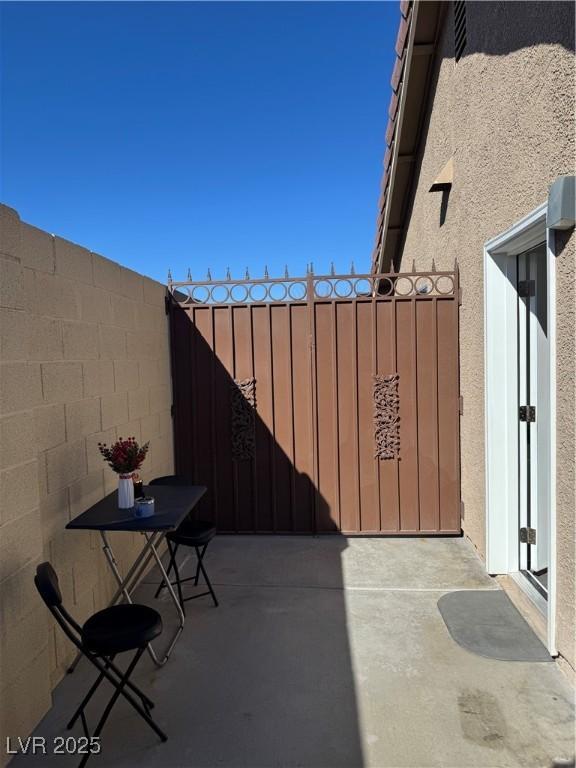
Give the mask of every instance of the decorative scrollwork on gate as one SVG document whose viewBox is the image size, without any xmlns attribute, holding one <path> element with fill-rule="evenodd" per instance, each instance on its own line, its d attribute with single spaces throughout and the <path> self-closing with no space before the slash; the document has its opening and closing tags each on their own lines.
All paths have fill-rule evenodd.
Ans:
<svg viewBox="0 0 576 768">
<path fill-rule="evenodd" d="M 233 460 L 238 461 L 250 460 L 254 458 L 255 450 L 255 409 L 256 405 L 255 388 L 255 377 L 241 380 L 235 380 L 231 385 L 231 434 L 232 456 Z"/>
<path fill-rule="evenodd" d="M 391 459 L 398 458 L 400 453 L 399 408 L 400 404 L 399 393 L 399 375 L 397 373 L 386 375 L 377 374 L 373 376 L 374 386 L 374 401 L 375 457 L 379 459 Z"/>
</svg>

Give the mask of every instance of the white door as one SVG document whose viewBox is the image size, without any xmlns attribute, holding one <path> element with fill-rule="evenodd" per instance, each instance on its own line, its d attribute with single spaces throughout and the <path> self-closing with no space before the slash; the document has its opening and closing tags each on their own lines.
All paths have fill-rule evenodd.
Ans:
<svg viewBox="0 0 576 768">
<path fill-rule="evenodd" d="M 518 418 L 519 440 L 519 565 L 522 572 L 543 596 L 547 596 L 548 582 L 550 517 L 549 501 L 549 465 L 550 383 L 549 379 L 546 244 L 543 243 L 517 256 L 518 328 Z"/>
</svg>

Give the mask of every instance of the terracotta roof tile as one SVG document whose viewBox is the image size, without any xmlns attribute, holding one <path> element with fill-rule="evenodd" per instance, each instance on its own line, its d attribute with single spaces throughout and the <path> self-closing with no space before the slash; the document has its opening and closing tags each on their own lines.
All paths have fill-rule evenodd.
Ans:
<svg viewBox="0 0 576 768">
<path fill-rule="evenodd" d="M 381 189 L 383 193 L 385 193 L 387 188 L 390 174 L 390 170 L 388 168 L 383 175 L 381 182 Z"/>
<path fill-rule="evenodd" d="M 385 137 L 387 145 L 391 145 L 393 139 L 395 126 L 395 122 L 389 119 L 388 122 Z"/>
<path fill-rule="evenodd" d="M 401 57 L 397 57 L 393 70 L 390 82 L 393 90 L 397 92 L 400 84 L 403 69 L 406 56 L 406 49 L 404 49 Z"/>
<path fill-rule="evenodd" d="M 390 147 L 389 146 L 386 150 L 384 157 L 383 163 L 385 171 L 389 167 L 391 159 L 392 152 Z"/>
<path fill-rule="evenodd" d="M 407 18 L 402 18 L 399 27 L 396 42 L 395 49 L 398 57 L 402 57 L 403 52 L 405 44 L 407 39 L 409 24 Z"/>
<path fill-rule="evenodd" d="M 373 271 L 377 268 L 380 248 L 383 234 L 385 211 L 388 199 L 391 170 L 392 146 L 394 139 L 399 103 L 400 91 L 406 57 L 406 50 L 411 20 L 413 0 L 401 0 L 400 7 L 401 16 L 395 46 L 396 58 L 390 82 L 392 91 L 388 112 L 389 118 L 387 125 L 385 137 L 387 148 L 383 159 L 384 171 L 381 181 L 381 190 L 378 202 L 378 212 L 376 231 L 375 245 L 372 257 Z"/>
<path fill-rule="evenodd" d="M 399 99 L 397 94 L 393 92 L 390 100 L 388 112 L 389 116 L 391 120 L 395 120 L 399 102 Z"/>
</svg>

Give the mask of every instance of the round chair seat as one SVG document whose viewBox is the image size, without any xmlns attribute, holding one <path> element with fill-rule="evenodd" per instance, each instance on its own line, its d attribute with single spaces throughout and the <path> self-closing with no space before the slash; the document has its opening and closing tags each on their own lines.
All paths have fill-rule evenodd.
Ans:
<svg viewBox="0 0 576 768">
<path fill-rule="evenodd" d="M 87 648 L 96 653 L 104 655 L 110 655 L 143 647 L 157 637 L 162 631 L 162 621 L 158 612 L 148 606 L 136 604 L 122 604 L 109 607 L 98 612 L 88 619 L 82 628 L 82 639 Z"/>
<path fill-rule="evenodd" d="M 217 529 L 212 523 L 199 521 L 197 522 L 187 519 L 179 526 L 177 530 L 167 534 L 167 539 L 176 544 L 188 546 L 202 546 L 208 543 L 216 535 Z"/>
</svg>

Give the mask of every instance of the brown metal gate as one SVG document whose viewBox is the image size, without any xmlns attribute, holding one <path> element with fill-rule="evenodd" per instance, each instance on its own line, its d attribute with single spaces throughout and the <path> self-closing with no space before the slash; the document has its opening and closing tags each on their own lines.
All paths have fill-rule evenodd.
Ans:
<svg viewBox="0 0 576 768">
<path fill-rule="evenodd" d="M 459 534 L 460 530 L 458 319 L 458 271 L 377 275 L 336 275 L 281 279 L 169 282 L 173 368 L 175 453 L 176 471 L 209 488 L 199 515 L 215 520 L 221 532 L 393 534 Z"/>
</svg>

